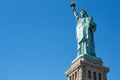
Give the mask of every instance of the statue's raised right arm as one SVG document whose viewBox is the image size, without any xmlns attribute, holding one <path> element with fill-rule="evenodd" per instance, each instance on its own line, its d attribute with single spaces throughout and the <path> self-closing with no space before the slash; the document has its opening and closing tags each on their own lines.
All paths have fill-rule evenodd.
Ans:
<svg viewBox="0 0 120 80">
<path fill-rule="evenodd" d="M 75 6 L 75 2 L 71 2 L 71 5 L 70 5 L 74 14 L 74 15 L 77 21 L 79 18 L 79 16 L 75 8 L 76 4 Z"/>
</svg>

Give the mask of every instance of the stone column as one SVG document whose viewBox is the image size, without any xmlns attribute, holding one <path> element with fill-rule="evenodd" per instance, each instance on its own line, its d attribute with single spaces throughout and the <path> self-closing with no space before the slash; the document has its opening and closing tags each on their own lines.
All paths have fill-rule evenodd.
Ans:
<svg viewBox="0 0 120 80">
<path fill-rule="evenodd" d="M 103 73 L 103 80 L 107 80 L 107 76 L 106 73 Z"/>
<path fill-rule="evenodd" d="M 82 68 L 80 68 L 79 71 L 79 79 L 77 80 L 82 80 Z"/>
</svg>

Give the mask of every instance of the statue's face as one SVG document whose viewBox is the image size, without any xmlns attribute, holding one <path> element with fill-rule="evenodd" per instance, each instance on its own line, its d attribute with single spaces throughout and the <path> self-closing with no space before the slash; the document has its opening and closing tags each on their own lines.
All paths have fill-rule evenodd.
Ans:
<svg viewBox="0 0 120 80">
<path fill-rule="evenodd" d="M 80 10 L 80 14 L 82 17 L 86 17 L 85 14 L 86 16 L 86 12 L 82 10 L 81 12 Z"/>
</svg>

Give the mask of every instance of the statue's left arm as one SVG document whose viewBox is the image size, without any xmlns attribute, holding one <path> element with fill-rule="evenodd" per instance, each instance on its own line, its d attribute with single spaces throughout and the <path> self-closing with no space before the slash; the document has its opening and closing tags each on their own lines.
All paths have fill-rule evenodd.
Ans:
<svg viewBox="0 0 120 80">
<path fill-rule="evenodd" d="M 90 23 L 92 31 L 95 32 L 96 30 L 96 24 L 93 20 L 93 17 L 90 17 Z"/>
</svg>

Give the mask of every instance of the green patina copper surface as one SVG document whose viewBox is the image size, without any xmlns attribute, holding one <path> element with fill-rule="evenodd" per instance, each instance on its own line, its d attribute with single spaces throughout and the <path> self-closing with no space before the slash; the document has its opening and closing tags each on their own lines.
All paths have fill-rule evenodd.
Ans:
<svg viewBox="0 0 120 80">
<path fill-rule="evenodd" d="M 95 48 L 94 37 L 94 33 L 96 30 L 96 24 L 94 22 L 92 17 L 88 17 L 87 12 L 85 10 L 81 10 L 80 13 L 81 14 L 78 14 L 75 8 L 75 3 L 73 2 L 72 1 L 71 6 L 72 10 L 76 19 L 76 33 L 77 47 L 77 57 L 86 55 L 92 57 L 96 58 Z"/>
</svg>

